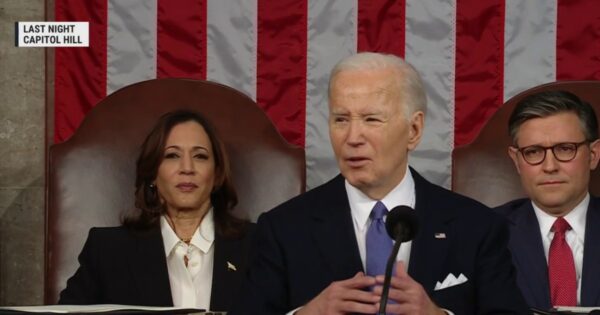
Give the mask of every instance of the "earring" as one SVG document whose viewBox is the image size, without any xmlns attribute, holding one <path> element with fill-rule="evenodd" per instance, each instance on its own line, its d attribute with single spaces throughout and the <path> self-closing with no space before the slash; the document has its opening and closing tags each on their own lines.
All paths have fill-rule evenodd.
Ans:
<svg viewBox="0 0 600 315">
<path fill-rule="evenodd" d="M 149 188 L 154 189 L 156 187 L 154 183 L 150 183 L 149 186 Z"/>
</svg>

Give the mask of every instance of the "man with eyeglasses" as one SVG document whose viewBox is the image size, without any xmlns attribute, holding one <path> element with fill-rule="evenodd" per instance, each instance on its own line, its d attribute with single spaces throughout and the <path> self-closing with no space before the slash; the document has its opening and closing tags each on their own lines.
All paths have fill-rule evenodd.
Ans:
<svg viewBox="0 0 600 315">
<path fill-rule="evenodd" d="M 600 142 L 598 138 L 598 123 L 593 108 L 573 94 L 565 91 L 550 91 L 535 94 L 525 98 L 517 104 L 509 120 L 509 131 L 513 144 L 507 150 L 520 176 L 522 185 L 529 198 L 512 201 L 496 209 L 510 220 L 511 239 L 509 244 L 518 273 L 518 284 L 529 306 L 541 309 L 548 309 L 555 306 L 600 306 L 600 249 L 597 244 L 600 239 L 600 200 L 591 196 L 588 191 L 590 172 L 597 167 L 600 155 Z"/>
</svg>

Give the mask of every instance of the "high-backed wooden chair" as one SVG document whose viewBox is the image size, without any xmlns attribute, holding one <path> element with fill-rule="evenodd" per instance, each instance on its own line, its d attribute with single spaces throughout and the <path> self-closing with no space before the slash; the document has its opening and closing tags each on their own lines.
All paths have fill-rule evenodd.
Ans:
<svg viewBox="0 0 600 315">
<path fill-rule="evenodd" d="M 45 303 L 56 303 L 58 295 L 78 266 L 77 257 L 82 248 L 89 229 L 94 226 L 112 226 L 119 225 L 122 214 L 132 209 L 134 204 L 135 163 L 142 141 L 160 116 L 165 113 L 179 108 L 192 109 L 202 114 L 214 125 L 224 142 L 231 161 L 233 180 L 238 193 L 239 203 L 233 214 L 255 220 L 263 212 L 305 190 L 305 162 L 303 149 L 292 146 L 285 141 L 268 118 L 255 102 L 243 94 L 227 86 L 205 81 L 174 79 L 159 79 L 142 82 L 123 88 L 104 99 L 90 112 L 74 135 L 66 142 L 50 147 L 47 182 L 48 194 L 46 212 L 46 252 Z"/>
<path fill-rule="evenodd" d="M 521 187 L 520 180 L 515 168 L 507 153 L 507 149 L 511 142 L 508 132 L 508 120 L 517 102 L 527 96 L 541 91 L 558 90 L 565 90 L 573 93 L 583 100 L 591 104 L 595 109 L 597 117 L 600 121 L 600 81 L 565 81 L 546 84 L 529 89 L 515 96 L 509 100 L 496 112 L 482 129 L 476 139 L 468 145 L 456 148 L 453 152 L 453 181 L 452 189 L 457 192 L 471 197 L 491 206 L 497 206 L 514 199 L 526 196 Z M 593 171 L 589 188 L 592 194 L 600 195 L 600 172 Z"/>
</svg>

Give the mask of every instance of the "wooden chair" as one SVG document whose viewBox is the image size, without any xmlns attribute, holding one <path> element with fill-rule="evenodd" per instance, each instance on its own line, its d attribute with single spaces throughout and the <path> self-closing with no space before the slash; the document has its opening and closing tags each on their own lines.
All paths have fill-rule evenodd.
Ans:
<svg viewBox="0 0 600 315">
<path fill-rule="evenodd" d="M 45 302 L 49 304 L 57 303 L 58 295 L 78 266 L 77 257 L 82 248 L 89 229 L 94 226 L 119 226 L 122 214 L 132 209 L 134 204 L 135 163 L 142 141 L 160 116 L 165 113 L 179 108 L 192 109 L 204 115 L 214 125 L 230 156 L 234 183 L 238 192 L 239 202 L 233 214 L 255 220 L 259 214 L 290 198 L 299 194 L 305 190 L 305 165 L 304 150 L 288 144 L 277 131 L 272 123 L 256 103 L 245 95 L 227 86 L 205 81 L 177 79 L 158 79 L 139 83 L 123 88 L 104 99 L 90 112 L 74 135 L 66 142 L 50 147 L 47 182 Z"/>
<path fill-rule="evenodd" d="M 527 96 L 541 91 L 562 90 L 570 91 L 593 106 L 600 122 L 600 81 L 564 81 L 545 84 L 527 90 L 515 96 L 506 102 L 490 119 L 482 129 L 476 139 L 471 143 L 465 146 L 456 148 L 453 152 L 453 190 L 478 200 L 489 206 L 497 206 L 516 198 L 525 197 L 519 177 L 514 166 L 507 153 L 507 149 L 511 142 L 508 132 L 508 119 L 516 104 L 522 99 Z M 591 176 L 590 188 L 591 194 L 600 195 L 600 172 L 594 171 Z"/>
</svg>

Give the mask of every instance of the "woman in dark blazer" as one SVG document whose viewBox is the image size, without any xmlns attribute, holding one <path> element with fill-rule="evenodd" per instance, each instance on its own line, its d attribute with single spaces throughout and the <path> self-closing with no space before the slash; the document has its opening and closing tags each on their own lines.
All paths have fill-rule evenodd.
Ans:
<svg viewBox="0 0 600 315">
<path fill-rule="evenodd" d="M 237 292 L 244 272 L 253 225 L 246 221 L 233 217 L 229 212 L 237 203 L 237 197 L 231 181 L 231 174 L 224 146 L 209 123 L 199 114 L 191 111 L 181 110 L 163 115 L 146 138 L 142 146 L 136 169 L 135 212 L 124 218 L 122 226 L 106 228 L 92 228 L 79 258 L 80 266 L 60 295 L 59 304 L 115 304 L 183 307 L 227 311 Z"/>
</svg>

